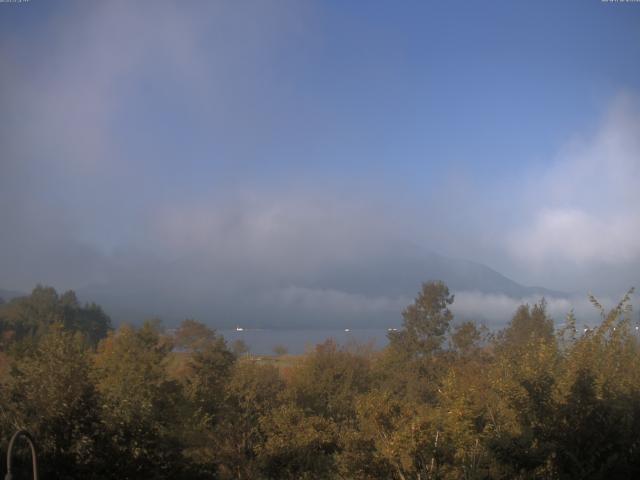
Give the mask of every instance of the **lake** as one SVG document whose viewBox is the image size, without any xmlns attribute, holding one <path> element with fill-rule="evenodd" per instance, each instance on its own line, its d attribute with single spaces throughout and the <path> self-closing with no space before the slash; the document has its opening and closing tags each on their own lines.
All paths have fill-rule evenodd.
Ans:
<svg viewBox="0 0 640 480">
<path fill-rule="evenodd" d="M 284 346 L 290 354 L 302 354 L 309 348 L 330 338 L 334 339 L 340 346 L 355 342 L 362 344 L 370 343 L 376 348 L 382 348 L 387 345 L 387 329 L 376 328 L 378 329 L 352 329 L 348 331 L 337 329 L 246 329 L 242 331 L 230 330 L 219 330 L 230 346 L 236 340 L 241 339 L 248 345 L 252 354 L 259 355 L 266 355 L 273 354 L 274 347 L 278 345 Z"/>
</svg>

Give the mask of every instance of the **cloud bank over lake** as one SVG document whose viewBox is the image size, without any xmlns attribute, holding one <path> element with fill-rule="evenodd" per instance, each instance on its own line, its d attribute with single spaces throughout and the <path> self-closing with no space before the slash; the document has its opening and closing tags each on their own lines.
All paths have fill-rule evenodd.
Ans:
<svg viewBox="0 0 640 480">
<path fill-rule="evenodd" d="M 388 12 L 333 11 L 328 5 L 295 2 L 207 3 L 192 7 L 160 2 L 151 9 L 137 2 L 112 2 L 91 6 L 81 3 L 40 8 L 37 16 L 13 8 L 2 21 L 0 104 L 6 122 L 0 130 L 0 288 L 27 291 L 37 283 L 78 290 L 84 299 L 100 301 L 120 319 L 159 315 L 172 321 L 190 315 L 212 323 L 298 324 L 393 323 L 424 281 L 446 276 L 457 295 L 455 312 L 472 318 L 475 311 L 491 312 L 497 322 L 507 318 L 519 304 L 547 297 L 554 317 L 561 318 L 572 308 L 587 313 L 586 294 L 589 290 L 613 302 L 631 285 L 640 286 L 640 188 L 640 69 L 626 60 L 640 49 L 638 31 L 590 7 L 569 10 L 577 35 L 570 42 L 562 29 L 551 29 L 548 40 L 524 20 L 507 48 L 500 32 L 488 33 L 463 17 L 456 36 L 441 26 L 456 15 L 445 5 L 435 14 L 417 6 L 401 6 Z M 498 19 L 520 14 L 503 5 L 488 7 Z M 606 35 L 595 39 L 591 27 L 595 17 Z M 533 5 L 526 18 L 547 14 Z M 434 40 L 451 47 L 446 53 L 434 47 Z"/>
</svg>

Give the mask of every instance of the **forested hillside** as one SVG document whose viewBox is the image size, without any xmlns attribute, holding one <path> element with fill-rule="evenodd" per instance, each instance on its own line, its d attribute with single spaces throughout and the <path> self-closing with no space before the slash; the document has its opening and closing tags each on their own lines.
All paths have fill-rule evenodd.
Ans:
<svg viewBox="0 0 640 480">
<path fill-rule="evenodd" d="M 38 444 L 42 478 L 71 479 L 497 479 L 591 479 L 636 478 L 640 473 L 640 346 L 627 295 L 613 310 L 606 312 L 594 297 L 591 301 L 601 314 L 601 323 L 590 331 L 576 328 L 580 320 L 569 314 L 561 330 L 556 330 L 543 302 L 521 306 L 503 331 L 490 332 L 470 322 L 458 323 L 449 310 L 454 300 L 445 283 L 424 283 L 415 301 L 403 311 L 403 329 L 390 333 L 389 346 L 380 351 L 357 345 L 342 348 L 330 339 L 302 356 L 279 363 L 234 351 L 217 332 L 192 319 L 170 334 L 152 320 L 139 327 L 124 325 L 112 330 L 109 318 L 97 305 L 80 305 L 72 291 L 60 295 L 51 288 L 37 287 L 31 295 L 0 304 L 0 471 L 5 472 L 4 455 L 10 435 L 20 427 L 32 432 Z M 15 469 L 29 471 L 25 455 Z"/>
</svg>

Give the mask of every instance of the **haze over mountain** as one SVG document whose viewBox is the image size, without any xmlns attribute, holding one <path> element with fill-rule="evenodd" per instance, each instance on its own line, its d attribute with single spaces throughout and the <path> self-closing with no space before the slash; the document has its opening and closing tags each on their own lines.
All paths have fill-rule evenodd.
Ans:
<svg viewBox="0 0 640 480">
<path fill-rule="evenodd" d="M 455 307 L 461 316 L 484 312 L 488 321 L 504 321 L 520 301 L 536 301 L 543 293 L 558 321 L 571 309 L 587 312 L 586 293 L 591 290 L 610 306 L 632 285 L 640 286 L 640 62 L 628 60 L 640 57 L 640 7 L 619 2 L 494 2 L 464 6 L 443 2 L 380 3 L 365 9 L 357 3 L 274 1 L 251 2 L 153 2 L 27 2 L 3 5 L 0 21 L 0 110 L 5 121 L 0 137 L 0 287 L 25 293 L 39 283 L 78 291 L 82 299 L 101 302 L 116 319 L 159 315 L 169 320 L 192 316 L 219 325 L 241 323 L 260 325 L 394 322 L 425 279 L 442 278 L 457 292 Z"/>
<path fill-rule="evenodd" d="M 464 259 L 448 257 L 416 248 L 408 248 L 401 253 L 386 257 L 382 256 L 370 259 L 365 262 L 347 261 L 319 275 L 317 279 L 309 284 L 314 288 L 334 289 L 368 295 L 407 295 L 416 292 L 423 281 L 442 280 L 454 291 L 469 291 L 487 294 L 500 294 L 515 298 L 525 298 L 537 295 L 551 297 L 568 297 L 567 293 L 539 287 L 524 286 L 488 267 L 483 264 Z"/>
<path fill-rule="evenodd" d="M 147 265 L 135 273 L 128 271 L 106 283 L 83 287 L 78 292 L 81 299 L 99 302 L 118 319 L 140 320 L 158 315 L 171 324 L 191 315 L 219 327 L 293 327 L 314 328 L 339 327 L 387 327 L 399 324 L 401 310 L 410 303 L 424 281 L 443 279 L 464 302 L 456 312 L 463 316 L 473 315 L 473 306 L 463 304 L 470 295 L 510 300 L 510 306 L 489 321 L 496 323 L 505 321 L 518 301 L 538 301 L 542 296 L 552 301 L 570 298 L 568 294 L 537 287 L 526 287 L 481 264 L 465 260 L 451 258 L 409 247 L 402 256 L 395 254 L 352 257 L 351 261 L 328 263 L 325 268 L 317 267 L 310 273 L 294 272 L 260 275 L 256 269 L 242 279 L 236 272 L 233 277 L 202 265 L 198 274 L 194 277 L 195 266 L 187 258 L 163 264 Z"/>
<path fill-rule="evenodd" d="M 0 300 L 5 302 L 10 300 L 13 298 L 18 297 L 22 295 L 24 295 L 24 293 L 20 292 L 1 289 L 0 290 Z"/>
</svg>

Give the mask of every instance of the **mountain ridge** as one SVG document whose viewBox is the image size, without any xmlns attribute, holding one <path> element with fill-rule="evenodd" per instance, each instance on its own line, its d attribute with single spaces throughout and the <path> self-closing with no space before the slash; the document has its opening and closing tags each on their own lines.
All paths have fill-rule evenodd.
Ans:
<svg viewBox="0 0 640 480">
<path fill-rule="evenodd" d="M 453 292 L 477 292 L 484 295 L 502 295 L 513 299 L 529 301 L 530 297 L 567 298 L 569 294 L 541 287 L 525 286 L 483 264 L 465 259 L 450 257 L 405 245 L 403 250 L 395 249 L 364 257 L 355 258 L 336 266 L 329 266 L 303 278 L 291 276 L 243 278 L 231 289 L 226 289 L 219 273 L 205 269 L 195 278 L 189 277 L 190 283 L 181 280 L 181 272 L 191 274 L 189 259 L 176 262 L 158 260 L 145 268 L 119 272 L 103 283 L 91 284 L 75 289 L 80 301 L 100 304 L 115 321 L 138 321 L 158 316 L 171 324 L 189 317 L 197 318 L 219 328 L 241 324 L 246 326 L 313 327 L 342 324 L 358 325 L 389 324 L 415 296 L 424 281 L 443 280 Z M 19 296 L 18 292 L 0 290 L 9 293 L 6 297 Z"/>
</svg>

